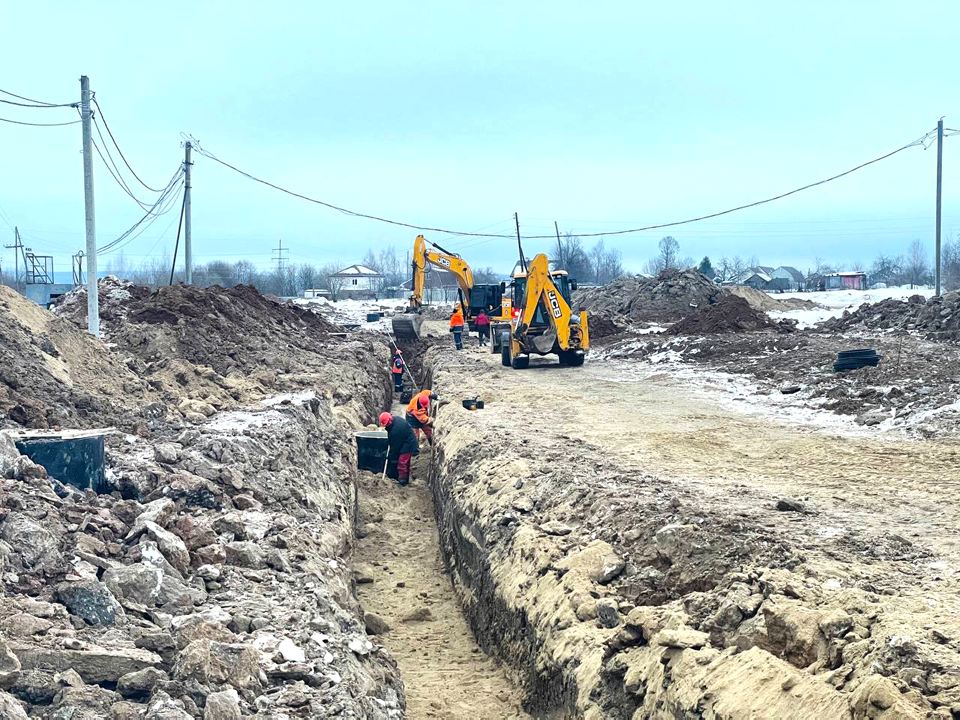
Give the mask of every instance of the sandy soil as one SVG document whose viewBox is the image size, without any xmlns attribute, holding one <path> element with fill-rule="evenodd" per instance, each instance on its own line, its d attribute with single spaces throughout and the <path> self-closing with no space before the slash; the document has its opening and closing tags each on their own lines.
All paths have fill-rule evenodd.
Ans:
<svg viewBox="0 0 960 720">
<path fill-rule="evenodd" d="M 368 523 L 355 549 L 354 563 L 360 574 L 373 578 L 373 582 L 357 584 L 358 596 L 365 611 L 376 613 L 390 625 L 390 631 L 378 637 L 399 664 L 406 689 L 408 718 L 469 718 L 492 720 L 530 717 L 519 710 L 520 694 L 499 666 L 480 650 L 462 614 L 441 557 L 432 497 L 425 480 L 431 452 L 426 445 L 414 462 L 412 484 L 402 489 L 391 480 L 361 472 L 360 517 Z"/>
<path fill-rule="evenodd" d="M 849 434 L 780 420 L 668 374 L 642 377 L 630 362 L 590 362 L 578 369 L 535 360 L 528 371 L 500 368 L 498 356 L 471 349 L 434 355 L 432 366 L 440 393 L 481 394 L 488 407 L 480 413 L 461 413 L 458 394 L 440 414 L 440 490 L 447 499 L 446 547 L 465 547 L 458 564 L 462 600 L 482 636 L 485 605 L 499 604 L 537 629 L 536 662 L 568 667 L 571 686 L 536 686 L 545 676 L 526 680 L 529 695 L 575 698 L 558 703 L 605 717 L 646 717 L 653 706 L 686 712 L 680 691 L 660 682 L 656 634 L 666 621 L 709 634 L 711 647 L 698 652 L 672 681 L 692 683 L 685 698 L 720 705 L 740 696 L 733 718 L 754 709 L 757 716 L 847 717 L 918 716 L 928 699 L 940 714 L 957 703 L 957 639 L 960 635 L 958 512 L 955 501 L 960 446 L 954 442 L 899 439 L 865 428 Z M 588 584 L 564 571 L 593 552 L 603 558 L 601 574 L 619 555 L 628 558 L 620 578 Z M 606 660 L 621 627 L 636 635 L 644 626 L 639 646 Z M 500 649 L 514 663 L 530 656 L 516 632 Z M 696 667 L 714 677 L 747 673 L 722 692 L 712 689 Z M 727 625 L 723 607 L 739 592 L 754 593 Z M 830 624 L 837 616 L 847 623 L 868 619 L 860 630 L 831 636 Z M 481 573 L 470 567 L 470 542 L 487 549 Z M 500 579 L 481 604 L 472 602 L 486 575 Z M 594 604 L 613 602 L 609 625 L 597 624 Z M 765 692 L 771 676 L 776 687 L 777 709 Z M 648 620 L 659 613 L 676 613 L 671 621 Z M 675 547 L 669 538 L 678 533 L 691 536 Z M 614 715 L 609 714 L 625 696 L 631 701 Z"/>
</svg>

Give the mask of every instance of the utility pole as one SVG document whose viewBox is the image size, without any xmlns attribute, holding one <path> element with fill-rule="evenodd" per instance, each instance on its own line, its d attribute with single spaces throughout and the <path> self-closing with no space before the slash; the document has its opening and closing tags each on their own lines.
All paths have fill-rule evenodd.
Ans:
<svg viewBox="0 0 960 720">
<path fill-rule="evenodd" d="M 559 232 L 557 221 L 554 221 L 557 241 L 557 251 L 559 263 L 558 267 L 562 268 L 566 268 L 566 263 L 563 256 L 564 250 L 560 237 Z"/>
<path fill-rule="evenodd" d="M 192 235 L 191 212 L 191 174 L 192 162 L 191 158 L 192 146 L 191 142 L 187 141 L 185 145 L 184 176 L 185 181 L 184 192 L 184 232 L 185 254 L 185 281 L 187 285 L 192 284 L 193 263 L 192 254 Z"/>
<path fill-rule="evenodd" d="M 518 213 L 515 212 L 516 234 L 517 238 L 520 257 L 520 261 L 521 267 L 526 274 L 527 271 L 527 266 L 525 257 L 523 252 L 521 240 L 518 216 Z"/>
<path fill-rule="evenodd" d="M 277 255 L 274 259 L 277 263 L 277 269 L 278 275 L 282 275 L 284 268 L 284 264 L 285 260 L 284 253 L 288 253 L 290 249 L 282 247 L 282 239 L 278 239 L 278 248 L 273 251 Z"/>
<path fill-rule="evenodd" d="M 6 245 L 5 248 L 14 250 L 15 258 L 15 271 L 13 285 L 13 289 L 19 293 L 19 261 L 23 246 L 22 241 L 19 235 L 18 227 L 14 227 L 14 243 L 11 245 Z"/>
<path fill-rule="evenodd" d="M 87 311 L 88 331 L 96 337 L 100 337 L 99 324 L 99 311 L 97 277 L 97 255 L 94 198 L 93 155 L 91 131 L 91 123 L 92 113 L 90 105 L 91 96 L 88 77 L 84 75 L 80 78 L 81 86 L 82 151 L 84 182 L 86 247 L 87 265 L 87 282 L 88 306 Z"/>
<path fill-rule="evenodd" d="M 943 128 L 943 119 L 938 120 L 938 139 L 937 162 L 936 185 L 936 227 L 935 231 L 936 239 L 936 283 L 935 295 L 941 296 L 941 221 L 942 199 L 942 170 Z"/>
</svg>

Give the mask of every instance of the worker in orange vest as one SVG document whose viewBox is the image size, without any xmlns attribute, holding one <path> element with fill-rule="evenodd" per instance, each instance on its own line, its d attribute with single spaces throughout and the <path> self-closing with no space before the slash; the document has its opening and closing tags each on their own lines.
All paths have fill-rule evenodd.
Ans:
<svg viewBox="0 0 960 720">
<path fill-rule="evenodd" d="M 450 330 L 453 334 L 456 348 L 458 350 L 462 350 L 462 335 L 464 328 L 464 318 L 459 304 L 458 303 L 450 320 Z"/>
<path fill-rule="evenodd" d="M 397 348 L 391 366 L 391 370 L 394 381 L 395 390 L 398 394 L 402 392 L 403 373 L 404 363 L 401 351 Z"/>
<path fill-rule="evenodd" d="M 420 431 L 422 430 L 428 441 L 432 445 L 433 424 L 429 417 L 429 404 L 431 400 L 437 400 L 438 396 L 428 389 L 419 392 L 412 398 L 406 409 L 406 416 L 405 418 L 412 428 L 418 441 L 420 437 Z"/>
</svg>

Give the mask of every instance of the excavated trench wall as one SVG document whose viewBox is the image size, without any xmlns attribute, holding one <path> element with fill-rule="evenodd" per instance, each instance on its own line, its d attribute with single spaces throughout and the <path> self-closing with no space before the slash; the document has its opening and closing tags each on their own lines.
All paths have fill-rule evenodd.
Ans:
<svg viewBox="0 0 960 720">
<path fill-rule="evenodd" d="M 625 718 L 886 718 L 939 717 L 919 692 L 896 679 L 899 660 L 890 657 L 885 639 L 875 638 L 882 616 L 876 595 L 857 591 L 824 592 L 798 572 L 806 558 L 761 523 L 740 513 L 721 514 L 700 505 L 695 491 L 607 459 L 599 448 L 588 446 L 563 426 L 561 400 L 523 393 L 524 377 L 492 366 L 485 359 L 435 348 L 425 357 L 426 383 L 441 395 L 430 478 L 441 544 L 463 611 L 484 650 L 508 666 L 525 692 L 525 709 L 537 717 Z M 468 413 L 459 400 L 478 394 L 486 400 L 486 410 Z"/>
</svg>

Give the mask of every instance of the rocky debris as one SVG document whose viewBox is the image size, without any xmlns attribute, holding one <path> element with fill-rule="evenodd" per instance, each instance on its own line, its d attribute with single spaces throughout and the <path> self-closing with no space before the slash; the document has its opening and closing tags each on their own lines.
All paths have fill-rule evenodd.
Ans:
<svg viewBox="0 0 960 720">
<path fill-rule="evenodd" d="M 592 331 L 595 316 L 615 324 L 625 321 L 632 323 L 669 322 L 678 320 L 701 307 L 714 303 L 726 294 L 718 285 L 695 269 L 678 270 L 670 267 L 652 278 L 640 276 L 629 276 L 618 279 L 602 287 L 586 289 L 578 292 L 575 298 L 575 305 L 588 313 Z"/>
<path fill-rule="evenodd" d="M 682 319 L 668 328 L 666 332 L 670 335 L 697 335 L 715 333 L 768 331 L 779 332 L 792 332 L 797 325 L 788 321 L 773 322 L 765 313 L 754 308 L 742 297 L 730 294 L 687 315 Z"/>
<path fill-rule="evenodd" d="M 818 304 L 812 300 L 800 298 L 785 298 L 778 295 L 772 295 L 765 292 L 748 286 L 737 285 L 726 288 L 730 293 L 742 297 L 755 309 L 766 313 L 771 312 L 785 312 L 795 310 L 806 310 L 820 308 Z"/>
<path fill-rule="evenodd" d="M 865 304 L 853 311 L 846 310 L 841 316 L 829 319 L 819 324 L 817 329 L 829 331 L 876 330 L 887 332 L 903 331 L 917 334 L 927 339 L 956 342 L 960 340 L 960 291 L 953 291 L 938 297 L 925 298 L 921 295 L 913 295 L 907 301 L 890 298 L 871 304 Z"/>
<path fill-rule="evenodd" d="M 19 454 L 6 433 L 0 433 L 0 688 L 33 714 L 61 718 L 181 718 L 297 715 L 390 718 L 403 716 L 404 699 L 396 665 L 382 649 L 366 639 L 366 622 L 353 596 L 349 567 L 343 563 L 353 537 L 355 452 L 351 433 L 375 417 L 388 397 L 387 348 L 370 340 L 331 338 L 326 320 L 270 301 L 250 289 L 182 288 L 158 292 L 114 285 L 103 322 L 112 344 L 106 348 L 71 323 L 0 292 L 0 364 L 9 350 L 19 363 L 0 367 L 0 412 L 14 401 L 23 408 L 0 420 L 0 426 L 23 424 L 113 425 L 125 430 L 107 438 L 107 476 L 111 493 L 102 495 L 64 485 Z M 48 335 L 57 352 L 29 368 L 22 360 L 40 349 Z M 89 375 L 70 375 L 79 367 L 91 368 Z M 131 395 L 113 397 L 126 385 Z M 145 410 L 154 401 L 163 412 Z"/>
<path fill-rule="evenodd" d="M 371 635 L 381 635 L 390 631 L 391 627 L 383 618 L 376 614 L 371 612 L 366 612 L 364 615 L 364 622 L 367 633 Z"/>
</svg>

